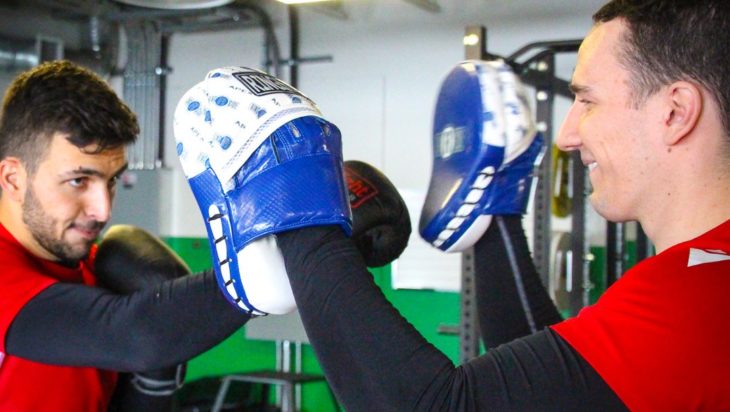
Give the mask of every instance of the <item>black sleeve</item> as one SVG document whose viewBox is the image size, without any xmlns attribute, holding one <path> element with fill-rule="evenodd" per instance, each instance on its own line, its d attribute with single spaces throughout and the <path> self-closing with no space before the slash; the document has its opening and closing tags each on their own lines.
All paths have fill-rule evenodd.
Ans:
<svg viewBox="0 0 730 412">
<path fill-rule="evenodd" d="M 225 300 L 218 288 L 212 270 L 198 275 L 191 275 L 162 283 L 156 287 L 126 295 L 118 295 L 104 289 L 75 284 L 59 283 L 50 286 L 28 302 L 17 315 L 6 334 L 6 349 L 8 354 L 43 363 L 72 366 L 89 366 L 118 371 L 145 371 L 178 364 L 214 346 L 242 326 L 250 318 Z"/>
<path fill-rule="evenodd" d="M 531 257 L 522 225 L 522 216 L 496 216 L 481 239 L 474 246 L 474 258 L 476 299 L 480 330 L 485 346 L 491 348 L 543 329 L 547 326 L 560 322 L 562 318 L 542 283 L 539 275 Z"/>
<path fill-rule="evenodd" d="M 171 412 L 175 410 L 174 402 L 175 396 L 174 391 L 164 395 L 152 395 L 141 392 L 135 387 L 133 383 L 134 377 L 132 373 L 119 373 L 116 387 L 108 407 L 107 412 Z"/>
<path fill-rule="evenodd" d="M 337 227 L 299 229 L 278 236 L 301 317 L 311 343 L 332 388 L 339 400 L 348 411 L 423 411 L 554 410 L 558 411 L 585 410 L 626 410 L 622 403 L 594 370 L 558 336 L 548 329 L 495 348 L 485 355 L 458 367 L 420 335 L 385 298 L 374 283 L 354 245 Z"/>
</svg>

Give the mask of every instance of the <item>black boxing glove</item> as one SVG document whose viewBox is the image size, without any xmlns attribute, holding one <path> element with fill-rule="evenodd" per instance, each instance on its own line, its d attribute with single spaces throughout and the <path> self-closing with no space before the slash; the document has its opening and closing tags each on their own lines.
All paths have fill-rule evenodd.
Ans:
<svg viewBox="0 0 730 412">
<path fill-rule="evenodd" d="M 95 272 L 99 286 L 121 294 L 129 294 L 140 290 L 158 287 L 161 283 L 189 274 L 190 270 L 183 260 L 158 238 L 140 228 L 128 225 L 116 225 L 109 228 L 99 245 L 94 262 Z M 128 381 L 124 382 L 120 379 L 120 385 L 128 385 L 136 394 L 132 396 L 125 394 L 123 400 L 118 401 L 120 410 L 149 411 L 170 410 L 173 393 L 181 387 L 185 376 L 186 364 L 182 363 L 175 366 L 148 371 L 134 372 Z"/>
<path fill-rule="evenodd" d="M 351 160 L 343 162 L 353 219 L 352 236 L 368 267 L 375 267 L 382 266 L 395 260 L 407 246 L 411 230 L 410 216 L 404 201 L 394 186 L 384 174 L 368 164 L 360 161 Z"/>
<path fill-rule="evenodd" d="M 109 228 L 100 243 L 97 251 L 94 265 L 98 281 L 101 286 L 119 293 L 126 294 L 156 286 L 163 282 L 181 277 L 190 274 L 190 270 L 184 261 L 170 248 L 158 238 L 142 229 L 131 225 L 115 225 Z"/>
</svg>

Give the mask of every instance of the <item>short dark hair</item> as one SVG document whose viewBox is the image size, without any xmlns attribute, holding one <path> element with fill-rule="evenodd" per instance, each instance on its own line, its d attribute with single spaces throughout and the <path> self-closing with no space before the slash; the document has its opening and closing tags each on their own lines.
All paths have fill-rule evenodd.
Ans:
<svg viewBox="0 0 730 412">
<path fill-rule="evenodd" d="M 0 120 L 0 160 L 10 156 L 18 157 L 31 174 L 35 172 L 39 162 L 43 157 L 54 134 L 58 132 L 68 134 L 67 140 L 81 149 L 96 144 L 96 153 L 109 149 L 121 147 L 133 143 L 139 133 L 139 126 L 135 115 L 103 79 L 89 70 L 68 61 L 55 61 L 42 64 L 21 74 L 11 83 L 4 98 Z"/>
<path fill-rule="evenodd" d="M 730 137 L 730 67 L 728 63 L 730 55 L 730 0 L 612 0 L 593 15 L 594 22 L 599 23 L 621 18 L 627 23 L 629 30 L 624 40 L 625 44 L 622 57 L 632 75 L 635 103 L 640 104 L 662 86 L 678 80 L 695 81 L 707 89 L 717 101 L 725 134 Z"/>
</svg>

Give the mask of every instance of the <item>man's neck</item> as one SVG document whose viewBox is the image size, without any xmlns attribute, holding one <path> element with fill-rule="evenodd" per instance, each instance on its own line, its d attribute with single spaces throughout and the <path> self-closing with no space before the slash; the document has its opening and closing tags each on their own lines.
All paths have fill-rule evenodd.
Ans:
<svg viewBox="0 0 730 412">
<path fill-rule="evenodd" d="M 678 244 L 695 238 L 730 220 L 730 175 L 723 174 L 716 170 L 713 178 L 707 178 L 711 173 L 696 173 L 700 177 L 692 178 L 689 171 L 675 173 L 675 178 L 684 173 L 686 178 L 670 188 L 662 187 L 660 182 L 656 185 L 662 188 L 657 197 L 665 195 L 664 199 L 654 199 L 653 203 L 654 207 L 642 216 L 639 220 L 648 236 L 654 244 L 658 253 Z M 698 169 L 712 170 L 710 166 L 698 166 Z"/>
<path fill-rule="evenodd" d="M 657 253 L 667 250 L 673 246 L 698 237 L 728 221 L 730 218 L 727 214 L 698 212 L 698 214 L 689 211 L 682 216 L 678 216 L 676 220 L 668 224 L 656 225 L 654 229 L 646 230 L 649 238 L 653 240 Z M 642 227 L 651 226 L 643 223 Z M 703 210 L 698 208 L 699 211 Z"/>
</svg>

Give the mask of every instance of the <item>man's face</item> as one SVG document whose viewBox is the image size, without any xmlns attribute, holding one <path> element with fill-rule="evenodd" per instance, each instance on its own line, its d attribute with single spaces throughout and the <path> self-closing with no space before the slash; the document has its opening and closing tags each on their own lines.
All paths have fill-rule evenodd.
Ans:
<svg viewBox="0 0 730 412">
<path fill-rule="evenodd" d="M 124 147 L 109 150 L 96 154 L 87 153 L 68 142 L 63 135 L 55 134 L 46 154 L 33 176 L 29 176 L 30 181 L 25 194 L 22 206 L 22 218 L 32 238 L 32 251 L 43 258 L 72 262 L 82 259 L 88 255 L 91 246 L 111 216 L 111 210 L 116 181 L 126 166 Z"/>
<path fill-rule="evenodd" d="M 588 35 L 581 46 L 571 86 L 576 95 L 575 100 L 563 124 L 556 142 L 562 150 L 579 150 L 583 163 L 588 168 L 593 190 L 590 201 L 599 214 L 610 220 L 621 221 L 638 219 L 651 204 L 652 164 L 656 147 L 658 99 L 652 96 L 638 106 L 634 104 L 630 81 L 630 74 L 626 67 L 622 66 L 618 58 L 621 48 L 621 35 L 627 30 L 623 21 L 616 20 L 598 24 Z"/>
</svg>

